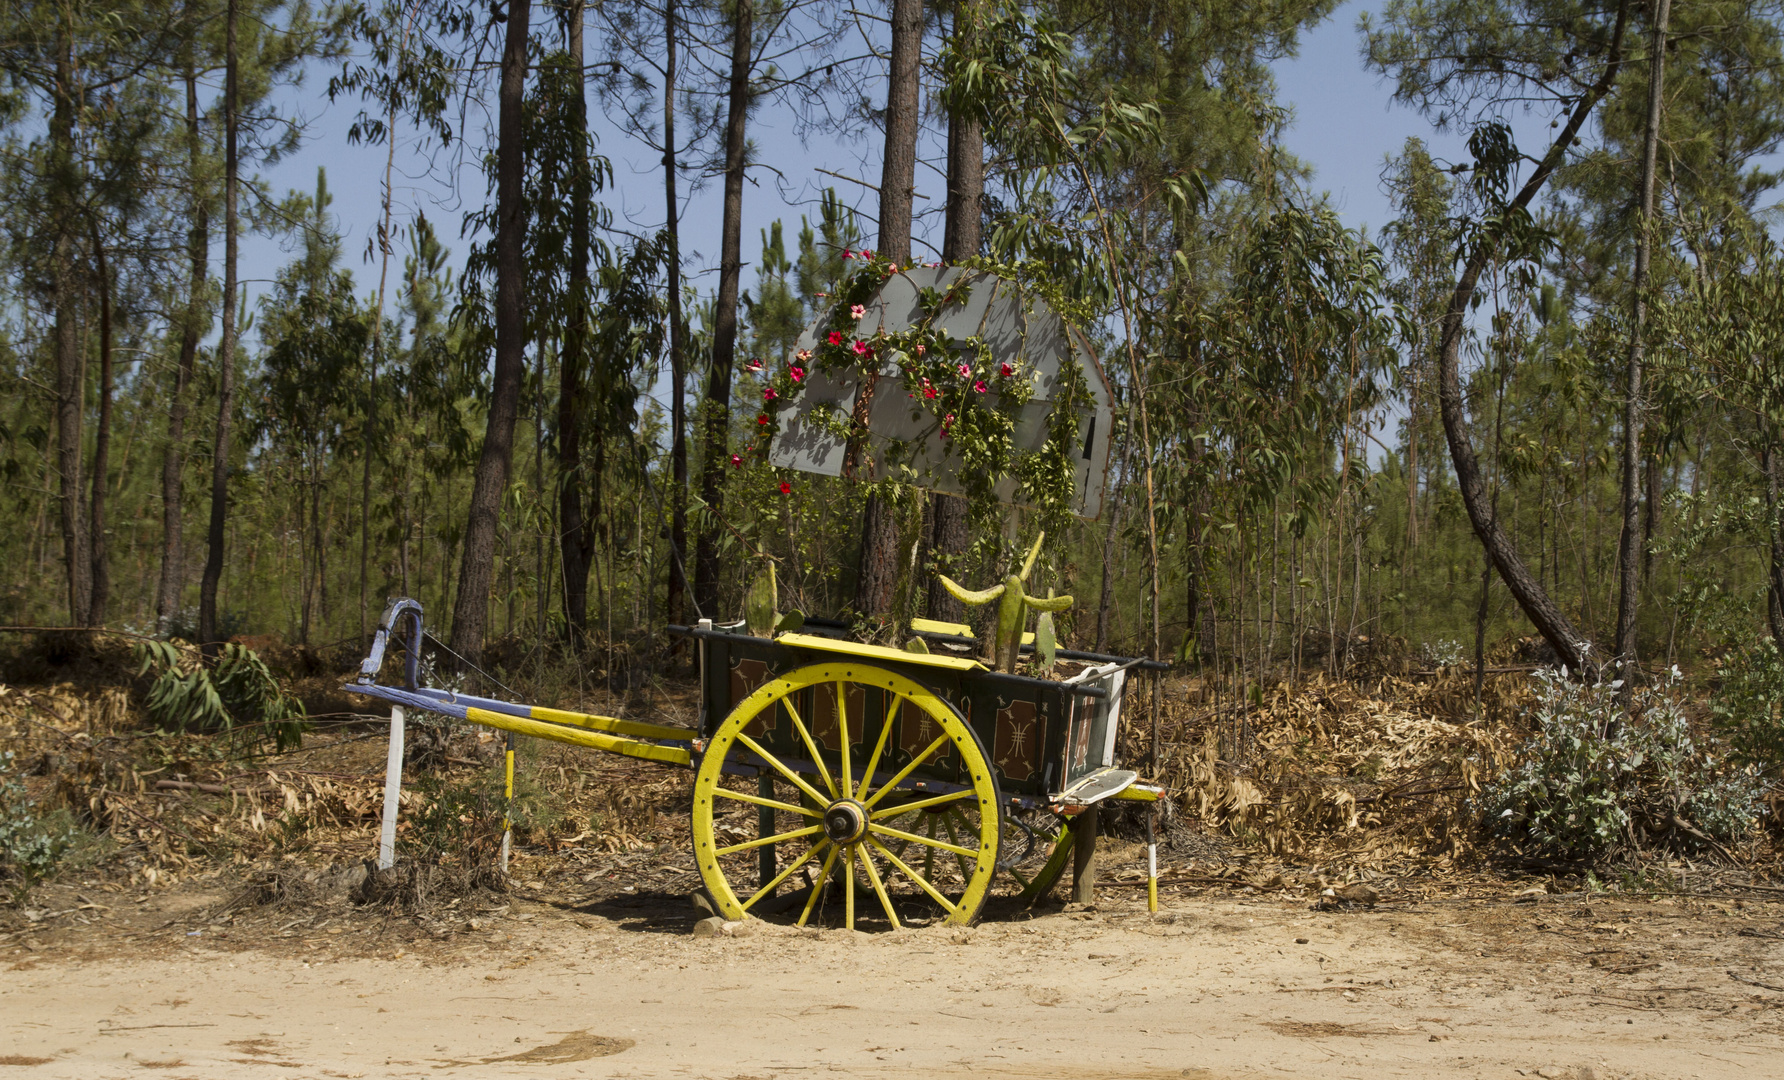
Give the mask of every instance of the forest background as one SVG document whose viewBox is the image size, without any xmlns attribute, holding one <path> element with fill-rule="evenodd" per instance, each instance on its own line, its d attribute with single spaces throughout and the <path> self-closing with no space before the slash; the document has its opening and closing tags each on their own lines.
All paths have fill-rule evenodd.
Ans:
<svg viewBox="0 0 1784 1080">
<path fill-rule="evenodd" d="M 0 460 L 9 525 L 0 529 L 0 623 L 113 627 L 200 643 L 271 633 L 315 652 L 358 652 L 387 595 L 419 597 L 464 658 L 516 667 L 577 654 L 597 680 L 659 656 L 664 624 L 735 616 L 763 558 L 777 564 L 783 606 L 852 618 L 883 637 L 904 616 L 960 617 L 933 572 L 986 580 L 1049 529 L 1038 583 L 1078 597 L 1061 637 L 1077 647 L 1158 654 L 1242 688 L 1323 672 L 1487 665 L 1489 651 L 1591 670 L 1608 661 L 1775 674 L 1784 616 L 1784 530 L 1779 509 L 1784 273 L 1775 250 L 1784 70 L 1778 3 L 1390 0 L 1337 38 L 1432 142 L 1409 136 L 1379 171 L 1389 219 L 1373 235 L 1347 223 L 1288 144 L 1293 125 L 1273 68 L 1336 16 L 1330 0 L 1249 4 L 894 1 L 869 11 L 818 0 L 327 4 L 287 0 L 37 0 L 0 14 L 1 185 Z M 756 428 L 799 334 L 859 272 L 865 247 L 883 264 L 967 260 L 1032 284 L 1086 324 L 1117 398 L 1116 448 L 1102 520 L 930 496 L 881 477 L 830 480 L 771 468 Z M 345 116 L 347 144 L 381 152 L 378 212 L 363 250 L 345 242 L 328 184 Z M 248 282 L 241 252 L 254 236 L 284 252 L 270 282 Z M 284 193 L 262 178 L 275 168 L 316 178 Z M 828 171 L 814 180 L 787 132 Z"/>
</svg>

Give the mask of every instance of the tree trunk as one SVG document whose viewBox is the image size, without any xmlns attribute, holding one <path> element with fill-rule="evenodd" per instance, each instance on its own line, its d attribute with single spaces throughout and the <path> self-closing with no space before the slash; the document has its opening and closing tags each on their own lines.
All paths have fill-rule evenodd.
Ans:
<svg viewBox="0 0 1784 1080">
<path fill-rule="evenodd" d="M 238 202 L 238 115 L 237 0 L 229 0 L 226 7 L 225 173 L 225 278 L 222 302 L 222 323 L 218 354 L 218 406 L 213 445 L 207 556 L 201 580 L 199 627 L 200 643 L 206 657 L 214 659 L 220 650 L 217 596 L 223 570 L 230 447 L 230 425 L 233 402 L 235 354 L 237 344 Z"/>
<path fill-rule="evenodd" d="M 749 101 L 749 79 L 753 38 L 753 0 L 737 0 L 733 33 L 725 140 L 725 170 L 720 269 L 707 391 L 703 405 L 703 496 L 708 514 L 715 518 L 722 514 L 724 471 L 727 465 L 732 372 L 734 368 L 741 259 L 741 226 L 745 157 L 745 130 Z M 718 530 L 716 524 L 699 536 L 695 578 L 696 604 L 710 616 L 717 611 L 719 599 Z"/>
<path fill-rule="evenodd" d="M 185 69 L 188 181 L 192 185 L 188 242 L 189 279 L 187 309 L 182 323 L 179 360 L 169 407 L 169 426 L 162 473 L 163 527 L 162 562 L 156 602 L 156 633 L 167 634 L 179 610 L 184 580 L 183 516 L 183 476 L 185 451 L 186 393 L 194 372 L 199 341 L 208 331 L 208 315 L 204 299 L 208 275 L 208 204 L 198 188 L 202 149 L 200 138 L 196 74 L 189 60 Z"/>
<path fill-rule="evenodd" d="M 508 481 L 525 363 L 525 229 L 521 201 L 523 173 L 522 116 L 531 0 L 509 0 L 498 102 L 496 267 L 495 356 L 488 420 L 470 499 L 451 638 L 451 649 L 473 664 L 481 661 L 489 609 L 489 596 L 501 500 Z"/>
<path fill-rule="evenodd" d="M 99 351 L 98 410 L 90 498 L 89 537 L 91 565 L 91 598 L 85 625 L 104 626 L 109 595 L 109 554 L 106 539 L 106 492 L 113 409 L 113 293 L 110 269 L 98 223 L 94 219 L 91 229 L 99 304 Z"/>
<path fill-rule="evenodd" d="M 1590 643 L 1582 637 L 1538 581 L 1531 576 L 1512 541 L 1494 515 L 1468 431 L 1458 373 L 1458 364 L 1466 318 L 1482 272 L 1495 254 L 1497 236 L 1490 231 L 1473 245 L 1442 319 L 1438 358 L 1438 396 L 1445 436 L 1456 473 L 1458 489 L 1474 529 L 1501 578 L 1528 617 L 1567 666 L 1585 672 L 1594 662 L 1589 660 Z M 1521 210 L 1528 206 L 1560 163 L 1591 112 L 1611 89 L 1623 61 L 1622 47 L 1630 0 L 1621 0 L 1606 66 L 1599 80 L 1578 99 L 1556 140 L 1513 200 L 1510 208 Z"/>
<path fill-rule="evenodd" d="M 919 118 L 918 105 L 923 15 L 923 0 L 891 0 L 891 46 L 886 117 L 886 137 L 879 197 L 879 254 L 902 268 L 910 263 L 914 175 Z M 896 508 L 876 494 L 870 494 L 863 512 L 861 542 L 856 588 L 855 609 L 864 616 L 889 612 L 893 602 L 898 574 Z M 864 444 L 866 420 L 877 383 L 877 373 L 863 379 L 855 412 Z"/>
<path fill-rule="evenodd" d="M 1648 100 L 1640 181 L 1640 207 L 1632 289 L 1631 340 L 1626 364 L 1621 483 L 1622 523 L 1619 541 L 1619 597 L 1616 636 L 1616 658 L 1619 666 L 1631 670 L 1637 661 L 1636 635 L 1642 546 L 1640 534 L 1641 484 L 1641 439 L 1644 416 L 1643 385 L 1644 333 L 1646 317 L 1645 290 L 1648 284 L 1654 226 L 1655 180 L 1663 86 L 1665 45 L 1671 0 L 1651 0 L 1651 22 Z M 1624 697 L 1633 690 L 1633 681 L 1625 674 Z"/>
<path fill-rule="evenodd" d="M 580 648 L 586 635 L 588 578 L 596 547 L 597 529 L 585 520 L 583 507 L 582 424 L 591 283 L 589 273 L 591 198 L 591 176 L 586 143 L 587 113 L 585 86 L 581 78 L 584 55 L 584 0 L 572 0 L 568 12 L 568 51 L 579 72 L 577 92 L 571 103 L 574 133 L 581 141 L 576 157 L 572 191 L 569 280 L 572 316 L 565 330 L 560 361 L 557 441 L 561 556 L 564 578 L 565 616 L 572 644 Z M 598 469 L 588 475 L 593 512 L 599 513 L 601 476 Z M 604 402 L 597 401 L 597 419 L 589 436 L 598 448 L 604 436 L 599 417 L 604 415 Z M 597 382 L 605 389 L 605 379 Z"/>
<path fill-rule="evenodd" d="M 676 0 L 665 0 L 666 55 L 664 105 L 667 267 L 666 276 L 670 328 L 671 410 L 671 470 L 672 474 L 669 575 L 666 609 L 667 621 L 674 625 L 684 622 L 683 608 L 687 585 L 686 505 L 689 479 L 686 434 L 685 397 L 686 373 L 686 330 L 682 307 L 682 283 L 679 235 L 678 169 L 674 111 L 677 73 L 677 41 Z"/>
<path fill-rule="evenodd" d="M 79 294 L 74 233 L 79 176 L 74 154 L 74 127 L 78 93 L 72 43 L 63 35 L 56 44 L 56 93 L 50 124 L 50 189 L 55 308 L 53 333 L 57 379 L 56 396 L 57 465 L 60 476 L 60 514 L 67 581 L 70 625 L 88 625 L 92 594 L 90 539 L 82 504 L 84 381 L 78 317 Z"/>
<path fill-rule="evenodd" d="M 978 254 L 981 244 L 984 175 L 983 128 L 978 117 L 965 109 L 949 111 L 947 193 L 942 261 L 953 264 Z M 924 563 L 932 572 L 927 584 L 926 609 L 929 618 L 958 622 L 964 616 L 964 606 L 940 584 L 938 573 L 959 574 L 953 562 L 969 543 L 967 500 L 937 492 L 931 495 L 931 529 L 927 539 L 930 554 Z M 970 43 L 977 5 L 963 2 L 956 10 L 954 32 L 957 48 L 965 49 Z"/>
</svg>

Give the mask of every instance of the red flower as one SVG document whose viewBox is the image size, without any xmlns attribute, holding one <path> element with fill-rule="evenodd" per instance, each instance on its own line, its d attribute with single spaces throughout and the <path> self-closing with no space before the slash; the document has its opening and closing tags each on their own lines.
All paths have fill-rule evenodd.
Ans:
<svg viewBox="0 0 1784 1080">
<path fill-rule="evenodd" d="M 828 343 L 831 345 L 841 345 L 843 342 L 843 334 L 839 331 L 831 331 L 828 335 Z"/>
<path fill-rule="evenodd" d="M 780 493 L 784 495 L 790 494 L 792 489 L 790 482 L 783 481 L 780 485 Z"/>
<path fill-rule="evenodd" d="M 766 426 L 770 421 L 770 417 L 764 413 L 758 415 L 757 422 L 759 426 Z"/>
<path fill-rule="evenodd" d="M 771 387 L 767 387 L 763 393 L 763 398 L 766 403 L 774 400 L 778 397 L 777 391 Z"/>
<path fill-rule="evenodd" d="M 748 363 L 748 370 L 755 372 L 760 372 L 763 366 L 762 361 L 758 358 L 752 358 Z"/>
<path fill-rule="evenodd" d="M 789 370 L 789 375 L 794 382 L 801 382 L 806 373 L 804 368 L 797 366 L 792 366 Z"/>
<path fill-rule="evenodd" d="M 874 257 L 874 251 L 865 249 L 858 253 L 862 258 L 870 260 Z"/>
<path fill-rule="evenodd" d="M 1008 363 L 1003 363 L 1000 367 L 1000 376 L 1007 378 L 1013 376 L 1014 372 L 1014 368 Z"/>
<path fill-rule="evenodd" d="M 731 464 L 736 468 L 740 468 L 743 463 L 742 457 L 738 454 L 733 453 L 730 457 Z"/>
<path fill-rule="evenodd" d="M 982 379 L 974 382 L 975 391 L 982 394 L 987 392 L 988 388 L 986 384 Z"/>
<path fill-rule="evenodd" d="M 854 252 L 849 249 L 845 249 L 842 256 L 846 261 L 854 257 Z"/>
</svg>

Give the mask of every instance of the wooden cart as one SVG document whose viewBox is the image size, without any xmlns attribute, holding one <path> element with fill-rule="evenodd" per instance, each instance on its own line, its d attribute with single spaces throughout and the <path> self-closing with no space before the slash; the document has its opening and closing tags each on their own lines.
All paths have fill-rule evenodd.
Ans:
<svg viewBox="0 0 1784 1080">
<path fill-rule="evenodd" d="M 423 610 L 415 600 L 397 600 L 388 607 L 352 690 L 406 708 L 418 708 L 508 731 L 696 769 L 691 832 L 699 870 L 716 912 L 730 920 L 775 914 L 803 923 L 840 906 L 843 924 L 854 928 L 859 900 L 865 917 L 890 923 L 938 917 L 962 926 L 977 920 L 999 871 L 1009 871 L 1031 896 L 1052 887 L 1064 864 L 1072 833 L 1061 823 L 1106 799 L 1156 801 L 1160 791 L 1115 765 L 1116 734 L 1133 671 L 1163 667 L 1149 660 L 1061 651 L 1075 673 L 1057 681 L 989 671 L 972 656 L 965 627 L 919 621 L 915 628 L 934 650 L 926 655 L 850 641 L 839 626 L 815 625 L 767 640 L 735 626 L 670 627 L 697 644 L 700 701 L 697 730 L 512 703 L 419 686 Z M 386 686 L 376 681 L 393 634 L 407 645 L 404 686 Z M 1018 869 L 1040 843 L 1052 845 L 1052 855 L 1033 878 Z M 387 859 L 395 788 L 387 781 Z M 400 778 L 400 754 L 393 725 L 393 766 Z"/>
</svg>

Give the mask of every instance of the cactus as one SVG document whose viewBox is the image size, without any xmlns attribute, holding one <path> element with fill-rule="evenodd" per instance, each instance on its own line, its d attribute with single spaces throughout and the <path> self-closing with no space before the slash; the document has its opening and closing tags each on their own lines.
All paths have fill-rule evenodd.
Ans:
<svg viewBox="0 0 1784 1080">
<path fill-rule="evenodd" d="M 1051 666 L 1054 649 L 1052 613 L 1064 610 L 1073 604 L 1073 597 L 1049 595 L 1045 598 L 1027 595 L 1025 584 L 1032 571 L 1045 537 L 1044 531 L 1036 539 L 1018 573 L 1009 574 L 1002 584 L 983 590 L 968 590 L 944 575 L 938 575 L 943 585 L 955 598 L 968 605 L 979 606 L 1001 598 L 992 650 L 993 666 L 1009 672 L 1015 672 L 1028 608 L 1040 612 L 1043 624 L 1037 628 L 1036 643 L 1043 670 Z M 1047 646 L 1042 648 L 1043 635 Z"/>
<path fill-rule="evenodd" d="M 774 562 L 765 560 L 763 569 L 751 584 L 745 596 L 745 620 L 751 635 L 773 637 L 775 633 L 797 630 L 803 625 L 803 614 L 797 610 L 785 613 L 778 612 L 778 590 Z"/>
</svg>

